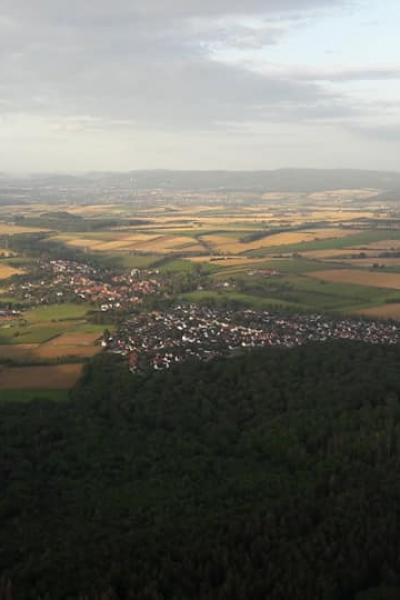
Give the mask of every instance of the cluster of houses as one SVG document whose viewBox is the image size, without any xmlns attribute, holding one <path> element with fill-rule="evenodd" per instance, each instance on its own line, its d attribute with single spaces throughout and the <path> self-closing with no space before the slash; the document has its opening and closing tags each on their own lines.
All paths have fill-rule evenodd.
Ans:
<svg viewBox="0 0 400 600">
<path fill-rule="evenodd" d="M 0 323 L 13 320 L 21 315 L 21 311 L 14 310 L 10 309 L 6 308 L 8 309 L 0 309 Z"/>
<path fill-rule="evenodd" d="M 393 323 L 356 318 L 346 318 L 338 319 L 321 315 L 308 315 L 304 314 L 281 316 L 264 311 L 243 310 L 236 311 L 192 305 L 176 307 L 164 312 L 141 313 L 126 320 L 116 333 L 103 340 L 102 344 L 108 351 L 126 356 L 131 372 L 146 368 L 161 369 L 169 368 L 173 364 L 191 358 L 206 360 L 216 357 L 228 355 L 239 349 L 272 346 L 289 348 L 313 341 L 342 340 L 356 340 L 378 344 L 392 344 L 400 342 L 400 327 Z"/>
<path fill-rule="evenodd" d="M 100 269 L 84 263 L 68 260 L 42 260 L 39 266 L 40 270 L 39 277 L 31 278 L 25 281 L 13 284 L 10 288 L 11 293 L 16 292 L 16 295 L 21 295 L 24 300 L 33 303 L 44 303 L 70 301 L 78 300 L 90 303 L 100 307 L 101 311 L 106 311 L 123 308 L 127 310 L 130 306 L 141 304 L 145 295 L 156 294 L 160 291 L 161 285 L 154 271 L 133 269 L 130 274 L 120 275 L 108 270 Z"/>
</svg>

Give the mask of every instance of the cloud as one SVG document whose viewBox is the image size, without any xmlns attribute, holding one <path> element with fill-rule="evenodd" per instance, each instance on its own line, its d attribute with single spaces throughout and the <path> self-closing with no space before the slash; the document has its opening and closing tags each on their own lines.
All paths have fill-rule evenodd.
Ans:
<svg viewBox="0 0 400 600">
<path fill-rule="evenodd" d="M 76 17 L 79 23 L 89 20 L 92 25 L 96 22 L 102 22 L 111 18 L 114 25 L 118 21 L 124 21 L 128 18 L 143 15 L 147 18 L 151 18 L 155 16 L 186 18 L 194 16 L 211 16 L 239 14 L 280 14 L 290 12 L 299 12 L 326 7 L 349 5 L 349 1 L 343 0 L 246 0 L 245 4 L 240 0 L 175 0 L 120 0 L 95 0 L 37 0 L 33 3 L 28 0 L 2 0 L 2 12 L 6 15 L 16 16 L 29 20 L 34 17 L 40 20 L 57 21 L 74 21 Z"/>
<path fill-rule="evenodd" d="M 12 144 L 14 130 L 16 157 L 29 136 L 29 161 L 52 161 L 52 146 L 62 155 L 63 143 L 68 148 L 67 157 L 80 156 L 94 168 L 102 146 L 102 165 L 106 163 L 107 148 L 127 155 L 123 164 L 129 165 L 129 149 L 140 159 L 140 149 L 160 160 L 163 151 L 173 163 L 173 148 L 182 148 L 181 155 L 186 159 L 195 144 L 199 164 L 205 164 L 206 156 L 216 156 L 219 147 L 228 164 L 239 166 L 235 155 L 246 146 L 246 166 L 251 168 L 251 160 L 261 147 L 282 146 L 280 132 L 285 130 L 285 148 L 308 147 L 307 131 L 312 131 L 313 144 L 317 148 L 320 130 L 326 132 L 331 125 L 344 128 L 344 140 L 349 130 L 356 134 L 356 123 L 364 112 L 373 112 L 373 107 L 354 100 L 335 84 L 359 81 L 391 80 L 399 77 L 399 69 L 390 65 L 319 67 L 296 65 L 255 64 L 222 58 L 243 50 L 268 54 L 268 50 L 283 44 L 295 29 L 335 8 L 353 6 L 353 0 L 150 0 L 2 0 L 0 11 L 0 123 L 7 132 L 7 145 Z M 41 136 L 42 157 L 36 157 L 35 140 Z"/>
<path fill-rule="evenodd" d="M 328 66 L 320 67 L 316 67 L 300 65 L 275 65 L 271 64 L 258 69 L 266 75 L 289 79 L 292 81 L 304 81 L 313 82 L 317 81 L 338 82 L 373 81 L 386 80 L 400 80 L 400 65 L 348 66 L 340 66 L 334 67 Z"/>
<path fill-rule="evenodd" d="M 390 125 L 386 124 L 373 125 L 359 124 L 352 124 L 349 129 L 363 138 L 371 141 L 375 140 L 383 142 L 391 142 L 400 143 L 400 123 L 395 123 Z"/>
<path fill-rule="evenodd" d="M 219 44 L 253 48 L 276 43 L 286 32 L 279 19 L 297 19 L 300 12 L 333 5 L 331 0 L 247 0 L 246 5 L 246 20 L 255 15 L 259 20 L 251 25 L 237 19 L 243 11 L 243 2 L 238 0 L 170 0 L 139 2 L 124 0 L 37 1 L 3 0 L 3 11 L 0 17 L 0 111 L 69 116 L 89 115 L 106 123 L 117 120 L 128 120 L 140 127 L 175 128 L 179 129 L 220 127 L 222 122 L 274 118 L 280 113 L 286 118 L 299 105 L 298 115 L 305 114 L 300 106 L 307 106 L 307 113 L 311 115 L 313 105 L 318 115 L 329 100 L 321 85 L 291 78 L 256 73 L 239 65 L 228 65 L 212 60 L 212 48 Z"/>
</svg>

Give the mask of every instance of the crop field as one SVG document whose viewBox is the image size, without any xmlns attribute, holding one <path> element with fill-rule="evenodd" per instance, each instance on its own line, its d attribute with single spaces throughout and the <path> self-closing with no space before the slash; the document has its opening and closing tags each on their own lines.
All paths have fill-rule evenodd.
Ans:
<svg viewBox="0 0 400 600">
<path fill-rule="evenodd" d="M 58 304 L 36 307 L 24 313 L 24 319 L 30 323 L 57 322 L 80 319 L 86 315 L 88 311 L 88 306 L 85 304 L 80 304 L 64 303 L 62 304 Z"/>
<path fill-rule="evenodd" d="M 333 240 L 344 235 L 350 235 L 356 233 L 356 231 L 350 230 L 344 230 L 335 228 L 327 229 L 322 228 L 309 231 L 298 231 L 272 234 L 252 242 L 247 242 L 243 241 L 239 238 L 217 235 L 206 235 L 201 238 L 212 247 L 215 252 L 221 253 L 242 254 L 251 251 L 263 249 L 291 246 L 291 245 L 317 241 L 326 239 Z"/>
<path fill-rule="evenodd" d="M 362 256 L 370 257 L 376 257 L 378 253 L 374 250 L 362 250 L 355 248 L 339 248 L 333 249 L 312 250 L 301 252 L 302 256 L 306 257 L 312 260 L 319 260 L 323 261 L 327 260 L 343 260 L 348 258 L 352 258 L 359 257 L 362 252 Z"/>
<path fill-rule="evenodd" d="M 31 390 L 52 389 L 56 390 L 71 389 L 78 381 L 81 376 L 82 368 L 82 364 L 62 364 L 64 365 L 46 366 L 1 367 L 0 368 L 0 395 L 2 390 L 14 390 L 12 389 Z"/>
<path fill-rule="evenodd" d="M 398 303 L 390 303 L 365 309 L 360 310 L 359 313 L 364 316 L 376 318 L 393 319 L 400 320 L 400 302 Z"/>
<path fill-rule="evenodd" d="M 314 192 L 248 192 L 218 190 L 207 192 L 188 191 L 182 192 L 156 190 L 143 195 L 140 202 L 89 203 L 60 204 L 56 210 L 72 215 L 68 227 L 52 228 L 47 237 L 73 252 L 82 251 L 82 256 L 95 257 L 98 264 L 127 271 L 134 268 L 157 270 L 160 277 L 182 279 L 182 292 L 176 292 L 178 298 L 221 303 L 230 302 L 255 307 L 282 307 L 291 310 L 329 311 L 400 319 L 397 307 L 400 302 L 400 212 L 393 204 L 386 204 L 377 190 L 366 189 L 348 190 L 338 189 Z M 100 350 L 96 340 L 104 327 L 88 323 L 87 306 L 78 304 L 36 308 L 23 313 L 23 318 L 0 326 L 0 361 L 25 361 L 54 363 L 59 360 L 84 362 Z M 15 207 L 15 216 L 35 217 L 55 211 L 54 205 L 32 204 L 27 207 Z M 0 261 L 3 269 L 29 269 L 29 264 L 9 262 L 14 260 L 27 261 L 30 257 L 21 255 Z M 11 236 L 30 229 L 3 223 L 4 227 Z M 5 299 L 10 300 L 4 278 L 1 283 Z M 74 228 L 84 218 L 84 227 Z M 8 249 L 0 237 L 0 248 Z M 4 211 L 2 219 L 9 219 L 10 215 Z M 101 220 L 108 221 L 103 228 Z"/>
<path fill-rule="evenodd" d="M 25 363 L 23 362 L 41 363 L 44 361 L 49 361 L 67 359 L 87 359 L 92 357 L 100 351 L 100 345 L 96 343 L 99 337 L 98 333 L 91 334 L 65 333 L 42 343 L 32 344 L 4 344 L 0 345 L 0 362 Z"/>
<path fill-rule="evenodd" d="M 57 378 L 52 375 L 58 371 L 44 371 L 52 376 L 41 381 L 41 389 L 57 388 L 58 380 L 62 389 L 70 386 L 65 383 L 66 379 L 74 384 L 76 377 L 67 377 L 68 373 L 76 374 L 81 368 L 81 364 L 91 358 L 101 350 L 98 340 L 105 326 L 96 325 L 86 321 L 87 306 L 80 304 L 59 304 L 32 308 L 13 320 L 4 322 L 0 327 L 0 366 L 9 368 L 17 366 L 21 368 L 36 366 L 46 368 L 51 366 L 68 367 L 65 371 L 61 370 L 63 377 Z M 10 377 L 19 372 L 12 369 L 0 382 L 0 388 L 13 387 Z M 23 386 L 29 386 L 36 389 L 37 385 L 29 380 L 28 385 L 24 381 Z M 37 371 L 27 371 L 35 374 Z M 55 363 L 69 363 L 64 365 Z"/>
<path fill-rule="evenodd" d="M 24 272 L 20 269 L 16 268 L 4 263 L 0 262 L 0 280 L 4 280 L 10 278 L 11 276 L 23 273 Z"/>
<path fill-rule="evenodd" d="M 326 271 L 318 271 L 310 273 L 309 276 L 323 281 L 334 283 L 341 283 L 382 288 L 387 288 L 396 290 L 400 290 L 400 273 L 384 273 L 380 272 L 351 269 L 333 269 Z"/>
<path fill-rule="evenodd" d="M 394 257 L 380 257 L 375 254 L 375 255 L 368 258 L 346 259 L 342 260 L 343 265 L 347 265 L 356 267 L 371 268 L 376 267 L 377 265 L 381 268 L 385 268 L 397 270 L 400 266 L 400 257 L 392 258 Z"/>
<path fill-rule="evenodd" d="M 5 361 L 19 362 L 23 362 L 30 359 L 33 353 L 39 345 L 36 344 L 0 344 L 0 362 Z"/>
<path fill-rule="evenodd" d="M 372 242 L 364 245 L 363 248 L 367 249 L 371 251 L 381 251 L 385 252 L 390 251 L 400 251 L 400 239 L 383 239 L 381 240 Z"/>
<path fill-rule="evenodd" d="M 46 229 L 44 228 L 19 226 L 3 222 L 0 222 L 0 235 L 13 235 L 25 233 L 33 233 L 43 231 Z"/>
</svg>

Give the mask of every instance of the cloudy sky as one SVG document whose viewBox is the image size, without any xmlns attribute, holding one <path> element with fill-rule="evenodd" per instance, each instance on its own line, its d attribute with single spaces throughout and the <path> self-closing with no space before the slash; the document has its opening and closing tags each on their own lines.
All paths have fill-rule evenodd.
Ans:
<svg viewBox="0 0 400 600">
<path fill-rule="evenodd" d="M 0 172 L 119 170 L 150 168 L 196 169 L 267 169 L 285 167 L 341 167 L 400 170 L 400 1 L 393 0 L 0 0 Z"/>
</svg>

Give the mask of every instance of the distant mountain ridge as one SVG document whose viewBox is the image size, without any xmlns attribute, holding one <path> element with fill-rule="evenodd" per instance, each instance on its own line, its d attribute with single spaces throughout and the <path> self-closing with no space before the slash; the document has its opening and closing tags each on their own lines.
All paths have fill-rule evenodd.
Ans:
<svg viewBox="0 0 400 600">
<path fill-rule="evenodd" d="M 381 189 L 400 189 L 400 173 L 392 172 L 353 170 L 283 169 L 278 170 L 252 171 L 228 171 L 224 170 L 206 171 L 139 170 L 125 173 L 90 173 L 86 175 L 72 176 L 47 176 L 47 182 L 58 180 L 66 184 L 81 181 L 111 183 L 131 183 L 133 187 L 141 188 L 156 187 L 171 189 L 213 189 L 217 188 L 230 189 L 266 189 L 272 191 L 302 191 L 307 192 L 330 189 L 371 187 Z M 36 176 L 36 180 L 41 179 L 40 175 Z"/>
<path fill-rule="evenodd" d="M 37 196 L 44 197 L 48 194 L 60 198 L 66 195 L 85 192 L 96 194 L 115 192 L 123 197 L 136 192 L 150 190 L 210 192 L 210 191 L 243 192 L 268 192 L 307 193 L 343 189 L 376 189 L 383 193 L 397 196 L 400 192 L 400 173 L 379 171 L 328 169 L 324 170 L 314 169 L 280 169 L 260 171 L 228 171 L 222 170 L 208 171 L 139 170 L 127 172 L 94 172 L 83 174 L 38 174 L 18 177 L 1 175 L 0 203 L 8 198 L 25 198 L 31 192 L 35 192 Z"/>
</svg>

